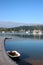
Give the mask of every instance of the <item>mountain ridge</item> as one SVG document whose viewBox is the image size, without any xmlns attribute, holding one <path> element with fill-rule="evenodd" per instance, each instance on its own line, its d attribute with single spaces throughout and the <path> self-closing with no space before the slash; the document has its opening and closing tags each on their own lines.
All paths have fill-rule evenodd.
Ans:
<svg viewBox="0 0 43 65">
<path fill-rule="evenodd" d="M 23 23 L 11 22 L 7 21 L 9 22 L 0 22 L 0 28 L 9 28 L 21 26 L 32 26 L 43 25 L 43 24 L 38 24 L 40 23 L 36 24 L 38 23 L 34 24 L 36 23 Z"/>
</svg>

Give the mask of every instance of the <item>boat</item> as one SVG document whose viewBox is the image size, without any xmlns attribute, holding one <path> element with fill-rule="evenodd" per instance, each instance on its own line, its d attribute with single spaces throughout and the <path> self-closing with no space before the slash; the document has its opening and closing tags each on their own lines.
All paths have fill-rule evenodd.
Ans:
<svg viewBox="0 0 43 65">
<path fill-rule="evenodd" d="M 20 53 L 16 51 L 7 51 L 8 56 L 12 58 L 16 58 L 20 57 Z"/>
</svg>

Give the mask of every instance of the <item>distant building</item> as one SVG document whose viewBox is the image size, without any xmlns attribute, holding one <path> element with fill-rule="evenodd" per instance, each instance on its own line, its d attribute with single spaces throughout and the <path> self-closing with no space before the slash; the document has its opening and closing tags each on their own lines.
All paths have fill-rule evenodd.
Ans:
<svg viewBox="0 0 43 65">
<path fill-rule="evenodd" d="M 30 30 L 28 30 L 27 29 L 26 34 L 30 33 Z"/>
<path fill-rule="evenodd" d="M 11 32 L 14 33 L 14 31 Z"/>
<path fill-rule="evenodd" d="M 25 32 L 25 30 L 21 29 L 20 32 Z"/>
<path fill-rule="evenodd" d="M 5 31 L 2 31 L 2 33 L 5 33 Z"/>
<path fill-rule="evenodd" d="M 34 35 L 39 34 L 39 35 L 43 33 L 42 32 L 41 30 L 33 30 L 33 33 Z"/>
</svg>

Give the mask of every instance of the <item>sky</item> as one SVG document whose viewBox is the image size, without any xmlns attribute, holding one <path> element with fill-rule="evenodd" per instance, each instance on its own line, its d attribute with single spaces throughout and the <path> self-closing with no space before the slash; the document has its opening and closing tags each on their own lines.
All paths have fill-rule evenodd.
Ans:
<svg viewBox="0 0 43 65">
<path fill-rule="evenodd" d="M 30 23 L 31 24 L 36 23 L 34 24 L 38 23 L 42 24 L 43 22 L 43 0 L 0 0 L 0 22 L 5 22 L 3 21 L 8 22 L 6 21 L 13 22 L 11 21 L 18 23 Z"/>
</svg>

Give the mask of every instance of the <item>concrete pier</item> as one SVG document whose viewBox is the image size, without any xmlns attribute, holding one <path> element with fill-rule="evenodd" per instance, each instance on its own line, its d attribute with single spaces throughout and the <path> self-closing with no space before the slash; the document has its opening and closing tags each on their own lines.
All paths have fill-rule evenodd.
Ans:
<svg viewBox="0 0 43 65">
<path fill-rule="evenodd" d="M 12 60 L 8 57 L 4 47 L 4 42 L 5 38 L 0 38 L 0 65 L 19 65 L 17 63 Z"/>
</svg>

